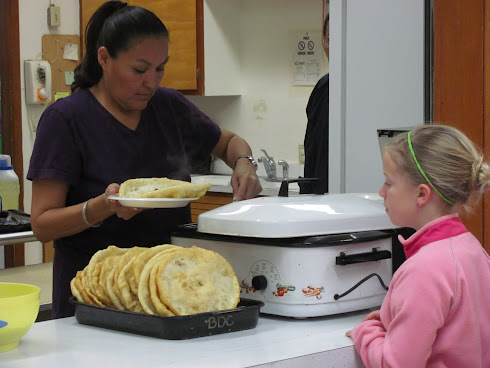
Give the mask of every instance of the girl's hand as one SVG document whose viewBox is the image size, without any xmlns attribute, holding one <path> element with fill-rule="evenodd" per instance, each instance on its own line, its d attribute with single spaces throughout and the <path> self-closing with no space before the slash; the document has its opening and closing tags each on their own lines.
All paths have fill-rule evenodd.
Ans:
<svg viewBox="0 0 490 368">
<path fill-rule="evenodd" d="M 370 312 L 363 320 L 363 321 L 374 320 L 380 321 L 380 311 L 378 310 L 377 310 Z M 348 337 L 352 338 L 352 330 L 350 330 L 345 333 L 345 335 Z"/>
<path fill-rule="evenodd" d="M 373 311 L 366 316 L 363 321 L 374 320 L 380 321 L 380 311 L 378 310 L 374 311 Z"/>
<path fill-rule="evenodd" d="M 106 200 L 112 212 L 116 214 L 120 218 L 125 219 L 123 220 L 128 220 L 138 214 L 144 210 L 143 208 L 139 208 L 129 207 L 121 205 L 119 201 L 107 199 L 107 197 L 117 194 L 119 191 L 120 184 L 112 183 L 105 189 Z"/>
</svg>

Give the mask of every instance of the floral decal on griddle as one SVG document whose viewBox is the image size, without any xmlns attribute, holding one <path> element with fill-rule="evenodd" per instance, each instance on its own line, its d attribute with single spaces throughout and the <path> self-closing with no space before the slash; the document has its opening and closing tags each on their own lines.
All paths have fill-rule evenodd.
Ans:
<svg viewBox="0 0 490 368">
<path fill-rule="evenodd" d="M 273 295 L 277 297 L 281 297 L 285 295 L 289 291 L 293 291 L 295 290 L 295 286 L 289 285 L 284 285 L 276 284 L 276 288 L 277 290 L 272 292 Z"/>
<path fill-rule="evenodd" d="M 322 297 L 321 293 L 324 291 L 324 287 L 318 287 L 316 288 L 312 286 L 308 286 L 304 288 L 303 287 L 302 291 L 306 297 L 316 297 L 317 299 L 321 299 Z"/>
<path fill-rule="evenodd" d="M 244 290 L 247 294 L 251 292 L 255 293 L 256 291 L 254 287 L 250 285 L 244 280 L 242 280 L 240 286 L 241 290 L 240 291 L 241 294 Z"/>
</svg>

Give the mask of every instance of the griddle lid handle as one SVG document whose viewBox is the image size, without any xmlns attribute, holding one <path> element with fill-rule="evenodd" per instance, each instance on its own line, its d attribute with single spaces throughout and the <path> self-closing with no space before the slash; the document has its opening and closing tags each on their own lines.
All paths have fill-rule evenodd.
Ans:
<svg viewBox="0 0 490 368">
<path fill-rule="evenodd" d="M 292 179 L 286 179 L 282 180 L 280 189 L 278 195 L 278 196 L 283 197 L 288 197 L 289 187 L 289 183 L 302 182 L 312 182 L 314 183 L 313 187 L 314 193 L 312 194 L 324 194 L 320 184 L 319 178 L 306 178 L 298 177 L 300 178 Z"/>
<path fill-rule="evenodd" d="M 339 256 L 336 257 L 336 265 L 345 266 L 345 265 L 361 263 L 368 262 L 377 261 L 391 258 L 392 256 L 391 252 L 387 250 L 378 251 L 377 249 L 373 248 L 372 252 L 360 253 L 355 254 L 347 255 L 342 251 Z"/>
</svg>

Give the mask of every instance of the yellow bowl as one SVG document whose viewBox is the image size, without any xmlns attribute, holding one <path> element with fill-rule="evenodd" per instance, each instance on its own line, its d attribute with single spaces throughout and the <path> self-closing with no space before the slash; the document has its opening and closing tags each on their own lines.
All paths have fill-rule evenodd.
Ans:
<svg viewBox="0 0 490 368">
<path fill-rule="evenodd" d="M 6 283 L 0 282 L 0 353 L 12 350 L 18 347 L 19 341 L 29 330 L 32 326 L 36 319 L 40 308 L 40 288 L 33 285 L 14 283 Z"/>
</svg>

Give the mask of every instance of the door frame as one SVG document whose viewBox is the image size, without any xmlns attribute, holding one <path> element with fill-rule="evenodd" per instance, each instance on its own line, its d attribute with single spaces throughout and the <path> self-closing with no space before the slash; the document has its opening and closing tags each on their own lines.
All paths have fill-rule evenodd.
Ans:
<svg viewBox="0 0 490 368">
<path fill-rule="evenodd" d="M 2 153 L 9 154 L 12 158 L 12 163 L 20 180 L 19 210 L 23 211 L 23 203 L 24 194 L 23 187 L 23 177 L 22 120 L 21 93 L 20 49 L 19 28 L 19 4 L 18 0 L 0 0 L 0 22 L 4 34 L 1 38 L 0 47 L 0 68 L 1 90 L 2 138 Z M 10 267 L 23 266 L 25 263 L 24 248 L 24 244 L 4 245 L 5 267 Z"/>
</svg>

